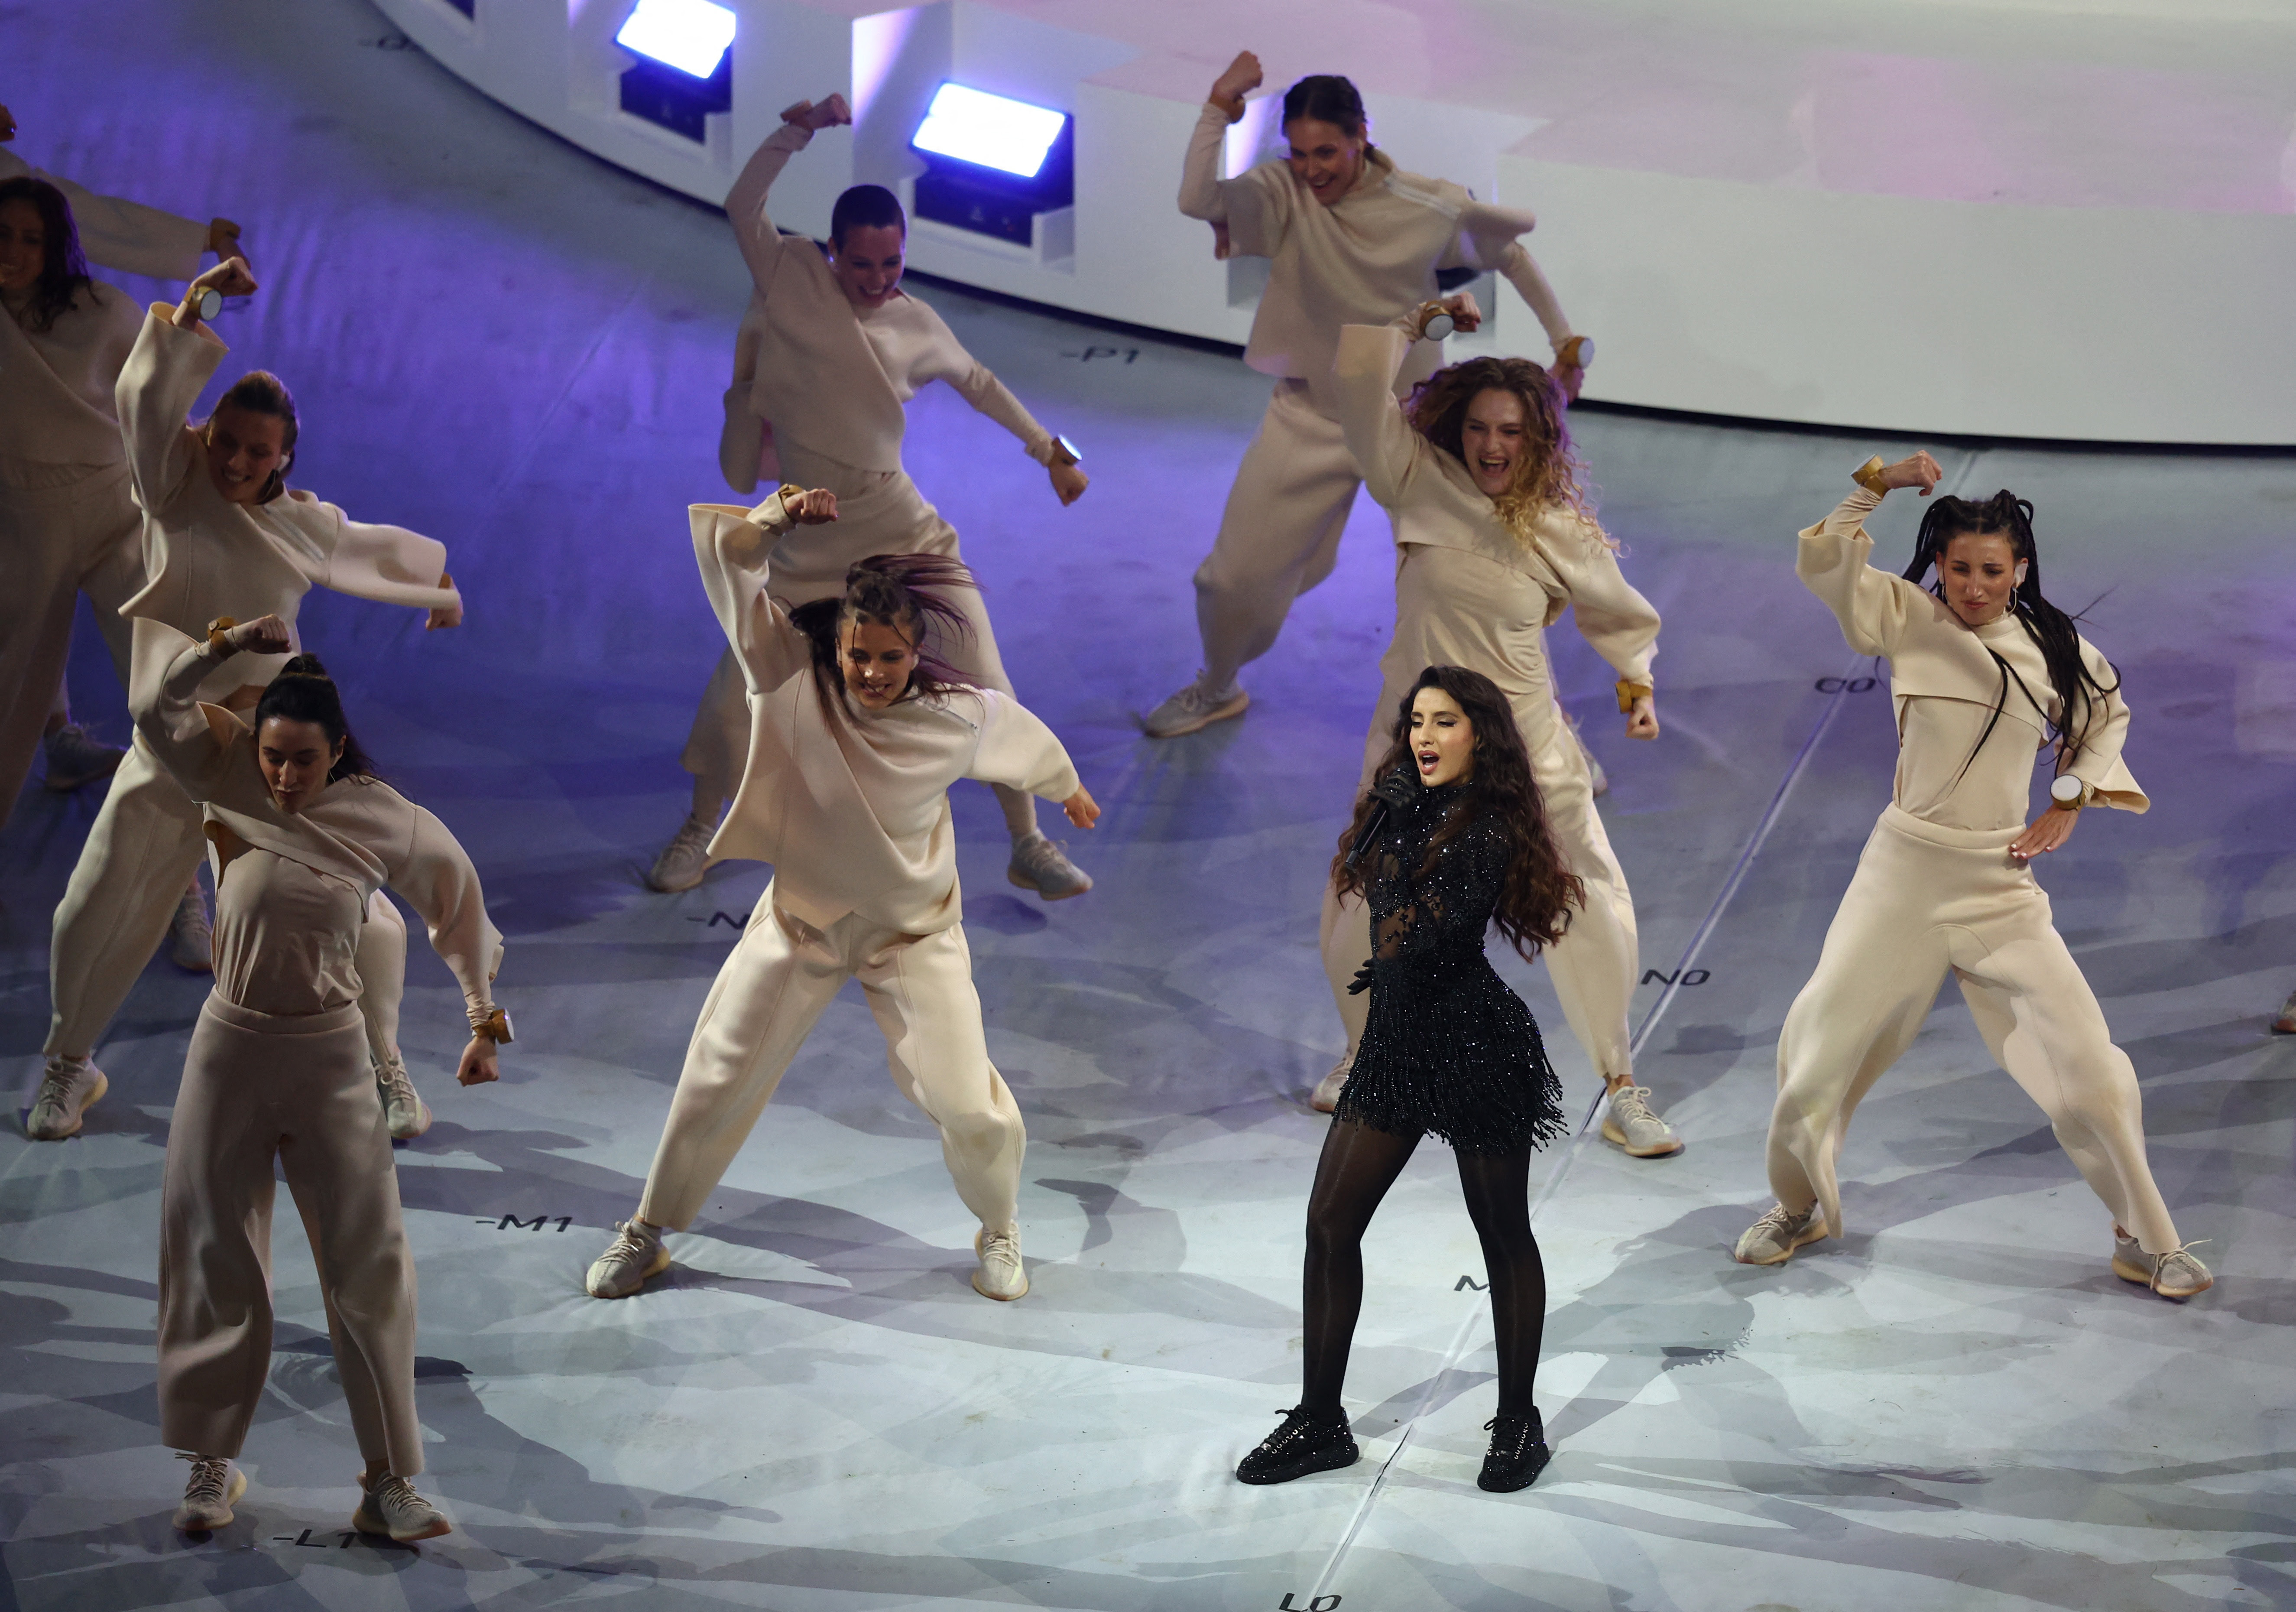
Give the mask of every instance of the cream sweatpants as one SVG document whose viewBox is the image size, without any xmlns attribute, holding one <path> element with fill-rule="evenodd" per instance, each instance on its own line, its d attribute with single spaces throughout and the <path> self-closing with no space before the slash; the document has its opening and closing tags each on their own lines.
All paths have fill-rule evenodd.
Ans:
<svg viewBox="0 0 2296 1612">
<path fill-rule="evenodd" d="M 117 610 L 142 587 L 141 515 L 132 498 L 126 465 L 104 467 L 60 486 L 31 489 L 0 487 L 0 824 L 5 824 L 29 771 L 65 670 L 78 594 L 87 592 L 125 690 L 129 663 L 129 626 Z"/>
<path fill-rule="evenodd" d="M 654 1226 L 684 1230 L 706 1205 L 816 1021 L 849 977 L 857 978 L 887 1043 L 889 1066 L 898 1089 L 939 1126 L 946 1164 L 961 1199 L 986 1227 L 997 1230 L 1013 1226 L 1026 1132 L 1016 1103 L 988 1055 L 980 1005 L 961 925 L 921 937 L 882 929 L 850 914 L 824 932 L 776 908 L 770 884 L 702 1006 L 638 1213 Z"/>
<path fill-rule="evenodd" d="M 1550 711 L 1516 712 L 1524 736 L 1545 734 L 1531 748 L 1530 760 L 1555 843 L 1568 868 L 1586 883 L 1586 906 L 1572 911 L 1566 933 L 1543 954 L 1569 1026 L 1596 1073 L 1607 1080 L 1633 1073 L 1628 1009 L 1639 967 L 1636 920 L 1630 892 L 1595 805 L 1591 771 L 1559 708 L 1549 698 Z M 1347 991 L 1357 970 L 1372 956 L 1367 910 L 1359 898 L 1339 899 L 1327 883 L 1323 901 L 1321 940 L 1324 966 L 1346 1031 L 1350 1058 L 1363 1030 L 1369 997 Z M 1368 737 L 1360 788 L 1368 788 L 1378 762 L 1386 753 L 1399 690 L 1383 699 Z"/>
<path fill-rule="evenodd" d="M 1948 970 L 1955 975 L 1988 1050 L 2048 1116 L 2057 1139 L 2103 1203 L 2149 1254 L 2167 1253 L 2182 1246 L 2147 1164 L 2139 1090 L 2129 1058 L 2112 1041 L 2099 1003 L 2054 925 L 2048 896 L 2005 850 L 2022 830 L 1967 831 L 1932 826 L 1891 805 L 1877 822 L 1824 940 L 1817 968 L 1789 1009 L 1778 1047 L 1779 1090 L 1767 1137 L 1768 1174 L 1778 1202 L 1797 1213 L 1817 1203 L 1834 1235 L 1842 1230 L 1836 1164 L 1852 1113 L 1874 1083 L 1915 1040 Z"/>
<path fill-rule="evenodd" d="M 1361 479 L 1339 424 L 1317 408 L 1304 381 L 1279 381 L 1231 488 L 1214 547 L 1194 574 L 1205 687 L 1224 688 L 1242 667 L 1272 649 L 1294 600 L 1329 577 Z"/>
<path fill-rule="evenodd" d="M 315 1260 L 336 1366 L 361 1456 L 407 1478 L 422 1470 L 422 1441 L 414 1403 L 415 1286 L 385 1120 L 377 1100 L 357 1008 L 291 1018 L 263 1015 L 210 996 L 196 1024 L 168 1136 L 163 1177 L 160 1271 L 158 1394 L 163 1443 L 203 1456 L 238 1456 L 266 1386 L 272 1346 L 271 1228 L 276 1162 L 302 1218 Z"/>
<path fill-rule="evenodd" d="M 105 1033 L 142 971 L 167 934 L 172 916 L 205 851 L 201 811 L 162 766 L 139 733 L 116 773 L 54 915 L 51 945 L 52 1020 L 45 1054 L 87 1057 Z M 378 891 L 370 900 L 356 956 L 365 987 L 361 1005 L 375 1051 L 394 1044 L 406 971 L 406 929 L 395 907 Z"/>
<path fill-rule="evenodd" d="M 846 572 L 857 561 L 880 554 L 932 554 L 961 560 L 958 535 L 904 472 L 884 477 L 852 497 L 840 490 L 836 522 L 797 526 L 779 540 L 768 557 L 773 596 L 790 607 L 844 594 Z M 699 783 L 697 795 L 725 802 L 735 794 L 748 757 L 749 712 L 742 670 L 729 646 L 712 671 L 680 761 Z M 964 612 L 970 629 L 963 642 L 947 646 L 951 663 L 970 685 L 1013 695 L 984 604 L 977 589 L 954 589 L 950 600 Z M 1036 811 L 1032 796 L 993 785 L 1008 822 L 1017 834 L 1035 827 Z"/>
</svg>

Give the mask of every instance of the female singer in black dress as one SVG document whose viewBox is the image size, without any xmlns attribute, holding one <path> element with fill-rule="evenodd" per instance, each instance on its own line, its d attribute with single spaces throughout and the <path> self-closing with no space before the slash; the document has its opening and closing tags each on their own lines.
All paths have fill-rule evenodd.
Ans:
<svg viewBox="0 0 2296 1612">
<path fill-rule="evenodd" d="M 1546 1304 L 1544 1269 L 1528 1217 L 1529 1154 L 1565 1131 L 1558 1082 L 1529 1008 L 1496 975 L 1483 951 L 1491 924 L 1526 958 L 1554 942 L 1585 894 L 1553 843 L 1525 749 L 1505 697 L 1486 676 L 1459 667 L 1429 666 L 1398 710 L 1392 744 L 1336 853 L 1332 875 L 1341 894 L 1362 894 L 1369 909 L 1374 952 L 1351 989 L 1370 991 L 1368 1023 L 1321 1156 L 1307 1216 L 1303 1397 L 1279 1428 L 1238 1465 L 1241 1481 L 1267 1485 L 1352 1464 L 1359 1456 L 1340 1396 L 1362 1296 L 1361 1239 L 1376 1208 L 1425 1133 L 1453 1146 L 1466 1203 L 1485 1254 L 1496 1334 L 1498 1403 L 1479 1486 L 1501 1493 L 1528 1486 L 1551 1457 L 1532 1394 Z"/>
</svg>

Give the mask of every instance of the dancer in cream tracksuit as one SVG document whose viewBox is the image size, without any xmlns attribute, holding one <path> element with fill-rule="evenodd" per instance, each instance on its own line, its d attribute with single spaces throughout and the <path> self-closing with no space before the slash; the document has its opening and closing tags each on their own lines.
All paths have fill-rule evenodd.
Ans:
<svg viewBox="0 0 2296 1612">
<path fill-rule="evenodd" d="M 1479 358 L 1437 372 L 1402 406 L 1393 390 L 1430 318 L 1446 316 L 1468 331 L 1480 321 L 1472 296 L 1464 293 L 1423 306 L 1387 326 L 1349 325 L 1341 330 L 1331 387 L 1345 440 L 1374 498 L 1390 512 L 1398 550 L 1395 635 L 1381 662 L 1384 686 L 1367 735 L 1361 789 L 1391 742 L 1391 716 L 1424 666 L 1454 664 L 1484 674 L 1506 695 L 1526 745 L 1554 841 L 1587 898 L 1545 954 L 1567 1023 L 1609 1091 L 1603 1135 L 1636 1157 L 1672 1155 L 1684 1146 L 1634 1081 L 1628 1012 L 1639 966 L 1633 899 L 1597 813 L 1587 761 L 1560 708 L 1546 653 L 1544 629 L 1570 608 L 1579 629 L 1617 672 L 1620 707 L 1631 736 L 1654 739 L 1658 732 L 1651 669 L 1660 618 L 1620 573 L 1614 547 L 1582 506 L 1560 388 L 1528 359 Z M 1364 999 L 1349 987 L 1371 947 L 1363 903 L 1325 891 L 1322 925 L 1324 960 L 1349 1036 L 1349 1049 L 1315 1094 L 1319 1109 L 1335 1105 L 1364 1025 Z"/>
<path fill-rule="evenodd" d="M 1589 346 L 1572 334 L 1543 275 L 1517 239 L 1534 226 L 1530 213 L 1477 202 L 1458 185 L 1403 172 L 1367 142 L 1367 123 L 1357 89 L 1347 78 L 1320 74 L 1292 85 L 1282 105 L 1289 158 L 1260 164 L 1232 181 L 1219 178 L 1226 127 L 1243 117 L 1243 95 L 1262 81 L 1258 58 L 1244 52 L 1217 82 L 1190 141 L 1181 186 L 1180 211 L 1214 225 L 1222 258 L 1234 252 L 1273 259 L 1245 351 L 1246 364 L 1278 381 L 1263 421 L 1236 474 L 1213 550 L 1194 575 L 1203 665 L 1196 679 L 1151 711 L 1144 724 L 1152 736 L 1176 736 L 1242 713 L 1250 701 L 1235 679 L 1242 667 L 1271 649 L 1294 599 L 1329 576 L 1360 479 L 1337 420 L 1329 376 L 1341 326 L 1377 323 L 1435 294 L 1440 269 L 1496 270 L 1513 284 L 1538 317 L 1557 354 L 1556 374 L 1574 395 Z M 1395 376 L 1400 392 L 1440 366 L 1440 342 L 1419 346 Z"/>
<path fill-rule="evenodd" d="M 217 887 L 215 986 L 193 1035 L 168 1137 L 161 1202 L 158 1390 L 161 1439 L 193 1463 L 176 1526 L 200 1532 L 228 1525 L 246 1479 L 233 1468 L 266 1387 L 271 1345 L 270 1230 L 275 1167 L 282 1168 L 313 1247 L 336 1367 L 365 1467 L 354 1529 L 407 1542 L 446 1533 L 450 1526 L 408 1483 L 424 1466 L 414 1396 L 415 1286 L 387 1130 L 376 1103 L 359 1007 L 361 937 L 373 896 L 386 884 L 410 901 L 463 989 L 472 1033 L 458 1070 L 465 1085 L 496 1079 L 496 1047 L 510 1032 L 490 993 L 502 948 L 469 859 L 440 821 L 374 777 L 348 730 L 334 685 L 312 656 L 290 661 L 257 702 L 251 723 L 201 698 L 245 654 L 280 654 L 293 645 L 288 623 L 270 615 L 190 643 L 158 621 L 143 621 L 138 649 L 176 652 L 136 689 L 138 739 L 194 805 Z"/>
<path fill-rule="evenodd" d="M 1044 429 L 1002 383 L 964 349 L 937 313 L 900 289 L 906 224 L 898 202 L 880 185 L 857 185 L 842 193 L 832 214 L 831 256 L 801 237 L 783 237 L 765 211 L 768 190 L 791 155 L 807 146 L 816 130 L 852 120 L 842 96 L 787 109 L 783 126 L 760 145 L 726 199 L 727 211 L 756 287 L 737 341 L 734 384 L 727 394 L 720 468 L 736 491 L 751 492 L 762 473 L 834 492 L 840 510 L 837 525 L 791 533 L 772 559 L 776 596 L 790 605 L 841 594 L 848 565 L 870 554 L 927 553 L 959 558 L 958 536 L 901 468 L 906 404 L 924 384 L 941 380 L 1016 438 L 1047 473 L 1062 505 L 1073 504 L 1087 485 L 1072 448 Z M 667 892 L 693 888 L 709 866 L 707 844 L 742 773 L 749 728 L 741 668 L 729 652 L 713 674 L 681 761 L 695 778 L 690 817 L 656 859 L 648 883 Z M 1008 878 L 1049 901 L 1082 894 L 1092 883 L 1038 827 L 1035 802 L 1024 793 L 996 786 L 1013 843 Z M 1012 695 L 985 608 L 970 589 L 963 599 L 971 629 L 954 662 L 968 684 Z"/>
<path fill-rule="evenodd" d="M 152 307 L 122 372 L 117 397 L 130 472 L 144 519 L 144 586 L 122 607 L 134 630 L 131 698 L 146 698 L 182 636 L 202 636 L 217 618 L 276 613 L 292 626 L 302 596 L 313 586 L 427 610 L 432 627 L 459 621 L 461 600 L 446 574 L 444 547 L 408 530 L 351 521 L 338 507 L 283 486 L 297 432 L 292 401 L 277 378 L 255 371 L 227 390 L 203 426 L 190 424 L 187 411 L 226 350 L 199 317 L 204 293 L 251 295 L 257 284 L 236 258 L 200 276 L 178 308 Z M 199 810 L 139 738 L 116 775 L 55 914 L 52 947 L 52 1016 L 44 1078 L 26 1124 L 37 1140 L 70 1137 L 107 1085 L 91 1054 L 160 939 L 201 851 Z M 429 1119 L 390 1041 L 397 1006 L 377 999 L 369 1024 L 379 1082 L 395 1134 L 415 1134 Z M 361 933 L 361 974 L 372 983 L 403 978 L 404 923 L 387 899 L 376 894 Z M 213 670 L 204 697 L 244 711 L 279 669 L 283 655 L 244 653 Z"/>
<path fill-rule="evenodd" d="M 1797 574 L 1833 611 L 1852 649 L 1888 659 L 1900 744 L 1894 790 L 1828 931 L 1816 971 L 1789 1009 L 1778 1047 L 1779 1089 L 1767 1140 L 1768 1172 L 1778 1203 L 1739 1239 L 1739 1261 L 1770 1265 L 1842 1228 L 1836 1164 L 1856 1106 L 1917 1035 L 1947 973 L 1952 972 L 1992 1057 L 2048 1114 L 2057 1139 L 2114 1217 L 2113 1271 L 2168 1297 L 2185 1299 L 2213 1285 L 2206 1267 L 2185 1248 L 2148 1167 L 2135 1071 L 2053 922 L 2049 900 L 2030 874 L 2030 859 L 2062 845 L 2087 803 L 2140 812 L 2150 805 L 2121 758 L 2128 716 L 2117 671 L 2042 595 L 2030 505 L 2005 490 L 1984 503 L 1942 498 L 1925 513 L 1915 561 L 1902 579 L 1873 567 L 1863 521 L 1891 488 L 1915 486 L 1927 497 L 1941 473 L 1925 452 L 1885 468 L 1876 457 L 1856 473 L 1859 485 L 1824 521 L 1800 533 Z M 2035 750 L 2055 739 L 2050 806 L 2027 824 Z M 1934 566 L 1935 591 L 1918 585 Z"/>
<path fill-rule="evenodd" d="M 793 523 L 823 524 L 840 517 L 833 494 L 786 486 L 753 511 L 696 505 L 690 519 L 702 579 L 746 678 L 751 721 L 745 774 L 715 851 L 772 862 L 775 873 L 711 989 L 695 1029 L 640 1206 L 587 1274 L 587 1290 L 602 1299 L 627 1296 L 670 1262 L 660 1233 L 687 1228 L 716 1188 L 815 1022 L 848 978 L 857 978 L 883 1035 L 895 1082 L 939 1128 L 945 1161 L 963 1201 L 980 1221 L 973 1287 L 989 1298 L 1014 1300 L 1028 1291 L 1016 1215 L 1024 1123 L 1008 1089 L 988 1057 L 964 934 L 947 789 L 960 777 L 980 778 L 1062 802 L 1072 824 L 1089 828 L 1099 811 L 1058 741 L 1039 720 L 1002 692 L 962 686 L 934 648 L 968 627 L 972 614 L 952 596 L 971 583 L 962 563 L 940 555 L 875 555 L 853 565 L 842 593 L 787 612 L 775 596 L 771 563 Z"/>
<path fill-rule="evenodd" d="M 118 610 L 141 584 L 140 520 L 133 501 L 113 399 L 117 379 L 140 325 L 140 309 L 123 292 L 89 277 L 88 263 L 165 278 L 191 279 L 204 249 L 228 249 L 238 230 L 222 219 L 207 226 L 90 192 L 0 151 L 0 559 L 11 580 L 0 596 L 0 824 L 6 822 L 37 750 L 45 749 L 46 786 L 62 793 L 111 774 L 124 755 L 71 720 L 64 675 L 77 595 L 87 592 L 125 688 L 129 631 Z M 186 900 L 199 938 L 205 935 L 205 910 L 195 893 Z M 14 133 L 4 107 L 0 107 L 0 140 Z M 203 967 L 203 942 L 185 960 Z"/>
</svg>

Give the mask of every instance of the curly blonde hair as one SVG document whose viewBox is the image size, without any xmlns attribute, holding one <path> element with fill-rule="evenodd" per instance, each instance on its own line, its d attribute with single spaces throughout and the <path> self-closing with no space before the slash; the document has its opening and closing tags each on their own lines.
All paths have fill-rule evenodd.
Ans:
<svg viewBox="0 0 2296 1612">
<path fill-rule="evenodd" d="M 1500 522 L 1519 542 L 1530 547 L 1537 517 L 1550 508 L 1562 507 L 1578 516 L 1606 547 L 1619 547 L 1596 520 L 1584 478 L 1584 466 L 1576 452 L 1565 421 L 1566 399 L 1560 386 L 1545 368 L 1529 358 L 1480 357 L 1441 369 L 1414 388 L 1404 403 L 1408 424 L 1429 441 L 1464 464 L 1464 427 L 1470 403 L 1480 391 L 1494 390 L 1513 392 L 1524 403 L 1524 455 L 1516 466 L 1512 485 L 1492 500 Z"/>
</svg>

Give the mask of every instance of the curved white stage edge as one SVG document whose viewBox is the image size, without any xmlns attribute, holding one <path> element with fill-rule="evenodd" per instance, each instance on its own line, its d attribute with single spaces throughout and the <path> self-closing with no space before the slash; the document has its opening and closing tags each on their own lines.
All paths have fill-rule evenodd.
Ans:
<svg viewBox="0 0 2296 1612">
<path fill-rule="evenodd" d="M 862 0 L 737 0 L 732 106 L 696 144 L 619 110 L 618 75 L 635 59 L 611 42 L 635 0 L 476 0 L 473 18 L 446 0 L 375 0 L 416 44 L 486 94 L 608 160 L 713 203 L 786 103 L 844 91 L 858 123 L 820 137 L 776 186 L 776 221 L 822 236 L 835 193 L 860 179 L 903 187 L 922 166 L 906 145 L 932 91 L 947 78 L 1074 114 L 1077 204 L 1029 251 L 919 220 L 909 243 L 913 267 L 967 284 L 1154 328 L 1241 342 L 1259 286 L 1253 265 L 1215 263 L 1208 230 L 1175 210 L 1179 159 L 1208 85 L 1237 48 L 1259 51 L 1275 89 L 1308 70 L 1346 71 L 1364 88 L 1378 139 L 1405 168 L 1446 177 L 1540 216 L 1531 243 L 1576 325 L 1599 343 L 1588 395 L 1605 400 L 1739 416 L 1893 430 L 2120 441 L 2296 445 L 2296 3 L 2287 0 L 960 0 L 888 10 Z M 1492 333 L 1501 347 L 1543 352 L 1535 320 L 1507 290 Z M 1275 128 L 1264 99 L 1230 146 L 1239 166 Z"/>
</svg>

